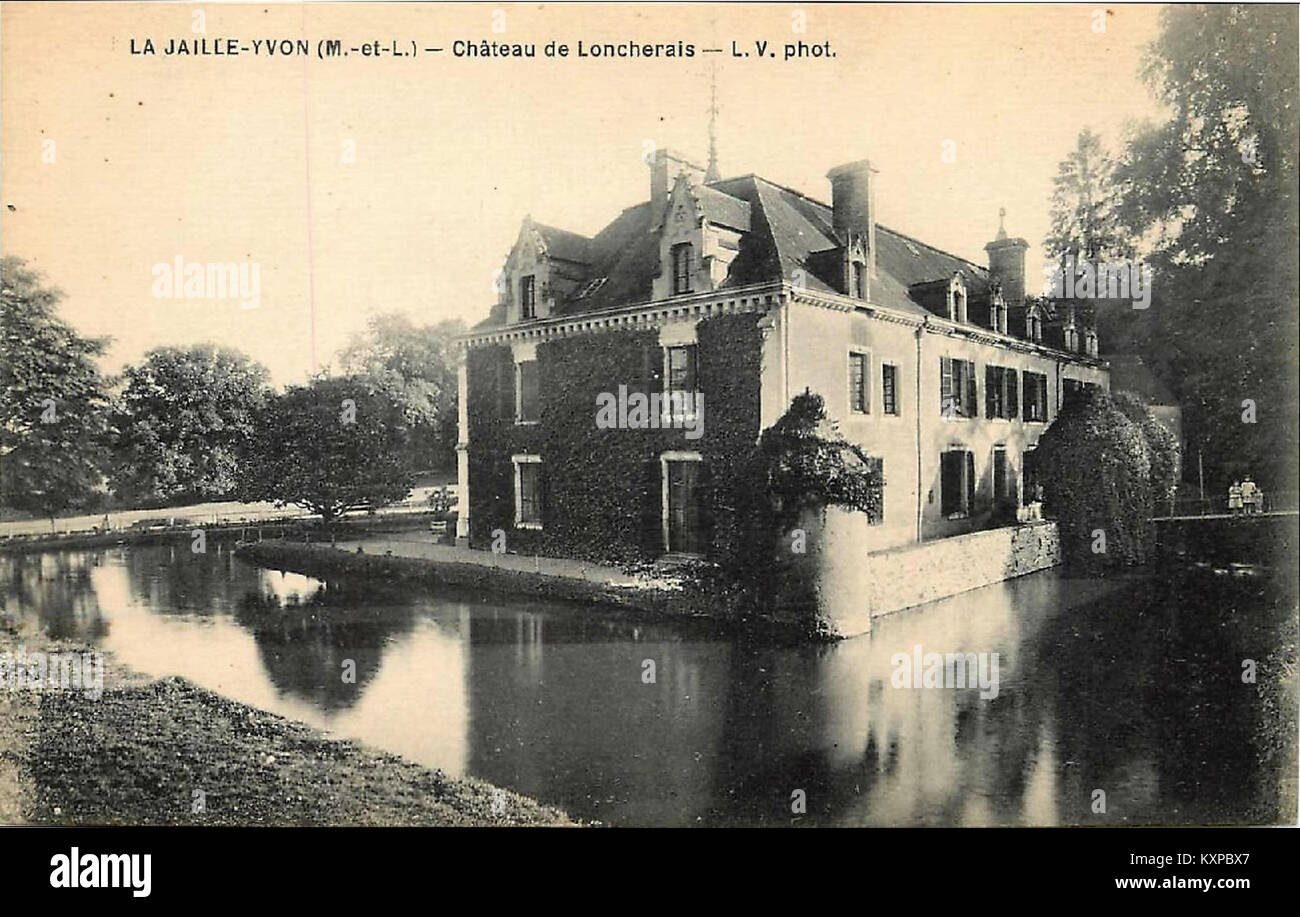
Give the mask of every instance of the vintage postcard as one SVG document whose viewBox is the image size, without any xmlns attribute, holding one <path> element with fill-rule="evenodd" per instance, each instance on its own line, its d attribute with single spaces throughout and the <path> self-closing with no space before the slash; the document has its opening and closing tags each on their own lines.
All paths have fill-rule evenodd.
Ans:
<svg viewBox="0 0 1300 917">
<path fill-rule="evenodd" d="M 1294 5 L 755 3 L 8 3 L 0 9 L 3 95 L 0 513 L 0 825 L 87 826 L 1086 827 L 1295 825 L 1297 818 L 1298 11 Z M 1246 862 L 1173 860 L 1238 847 L 1197 842 L 1147 850 L 1098 869 L 1097 882 L 1247 882 Z M 43 876 L 54 889 L 114 886 L 150 895 L 141 847 L 60 848 Z"/>
</svg>

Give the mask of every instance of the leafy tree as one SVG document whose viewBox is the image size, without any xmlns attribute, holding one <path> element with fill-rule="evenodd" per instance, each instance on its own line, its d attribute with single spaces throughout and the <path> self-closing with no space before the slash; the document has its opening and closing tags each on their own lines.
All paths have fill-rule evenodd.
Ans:
<svg viewBox="0 0 1300 917">
<path fill-rule="evenodd" d="M 1146 127 L 1129 145 L 1116 177 L 1124 185 L 1123 220 L 1151 240 L 1155 277 L 1153 306 L 1137 318 L 1137 345 L 1180 398 L 1188 448 L 1203 451 L 1210 488 L 1221 491 L 1234 472 L 1249 471 L 1267 487 L 1294 488 L 1296 447 L 1300 432 L 1295 369 L 1299 353 L 1300 276 L 1294 250 L 1300 226 L 1297 209 L 1298 102 L 1297 12 L 1294 6 L 1172 6 L 1162 13 L 1162 33 L 1151 49 L 1144 75 L 1173 114 L 1166 123 Z"/>
<path fill-rule="evenodd" d="M 255 414 L 268 396 L 267 370 L 238 351 L 206 344 L 184 348 L 164 347 L 151 350 L 140 365 L 124 370 L 126 384 L 116 406 L 115 423 L 120 431 L 111 486 L 120 499 L 142 501 L 202 500 L 227 497 L 238 487 L 238 462 L 253 433 Z"/>
<path fill-rule="evenodd" d="M 1150 451 L 1141 427 L 1127 418 L 1106 392 L 1088 390 L 1066 400 L 1056 419 L 1040 437 L 1035 453 L 1045 512 L 1058 521 L 1065 564 L 1077 568 L 1108 568 L 1145 563 L 1151 548 L 1152 487 Z"/>
<path fill-rule="evenodd" d="M 1099 136 L 1086 127 L 1079 133 L 1074 150 L 1060 163 L 1054 180 L 1051 207 L 1051 229 L 1044 243 L 1047 251 L 1054 256 L 1072 253 L 1078 258 L 1090 261 L 1119 260 L 1131 258 L 1134 250 L 1131 234 L 1119 217 L 1121 200 L 1120 189 L 1115 179 L 1115 163 L 1106 151 Z"/>
<path fill-rule="evenodd" d="M 1132 234 L 1120 217 L 1121 189 L 1115 178 L 1116 164 L 1104 148 L 1098 135 L 1086 128 L 1079 133 L 1074 150 L 1060 163 L 1054 180 L 1051 204 L 1051 229 L 1044 243 L 1049 257 L 1056 259 L 1058 272 L 1068 271 L 1068 257 L 1074 260 L 1076 280 L 1084 264 L 1132 261 L 1135 252 Z M 1048 300 L 1048 314 L 1062 314 L 1062 306 L 1067 306 L 1083 324 L 1097 327 L 1100 342 L 1109 350 L 1126 350 L 1132 311 L 1131 300 L 1111 301 L 1098 298 L 1061 303 Z"/>
<path fill-rule="evenodd" d="M 271 397 L 258 414 L 255 433 L 241 469 L 243 499 L 274 501 L 277 505 L 294 504 L 320 515 L 327 527 L 345 512 L 361 509 L 373 509 L 407 497 L 412 485 L 412 470 L 408 447 L 408 433 L 401 406 L 383 392 L 374 391 L 366 381 L 353 378 L 319 378 L 306 386 L 290 387 L 283 394 Z"/>
<path fill-rule="evenodd" d="M 0 504 L 50 517 L 64 511 L 96 504 L 106 461 L 109 432 L 107 383 L 95 363 L 107 348 L 108 340 L 84 338 L 55 315 L 63 293 L 44 284 L 41 276 L 17 256 L 5 256 L 0 266 L 0 375 Z"/>
<path fill-rule="evenodd" d="M 410 427 L 413 458 L 418 467 L 454 467 L 454 448 L 457 436 L 457 374 L 453 340 L 466 330 L 458 319 L 417 326 L 403 313 L 388 313 L 371 317 L 364 333 L 356 334 L 340 355 L 341 366 L 347 373 L 364 379 L 375 388 L 386 393 L 399 404 Z"/>
</svg>

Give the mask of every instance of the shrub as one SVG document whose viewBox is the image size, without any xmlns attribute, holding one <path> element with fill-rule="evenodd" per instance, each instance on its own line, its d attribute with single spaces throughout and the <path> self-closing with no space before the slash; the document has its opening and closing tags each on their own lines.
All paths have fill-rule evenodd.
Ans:
<svg viewBox="0 0 1300 917">
<path fill-rule="evenodd" d="M 1151 483 L 1153 506 L 1158 509 L 1168 508 L 1174 499 L 1181 477 L 1181 447 L 1173 433 L 1152 414 L 1146 402 L 1134 393 L 1121 391 L 1111 394 L 1115 405 L 1128 419 L 1139 425 L 1148 446 L 1151 465 Z"/>
<path fill-rule="evenodd" d="M 807 391 L 793 399 L 789 408 L 760 438 L 760 450 L 765 460 L 767 492 L 779 521 L 791 525 L 805 509 L 837 505 L 864 512 L 874 521 L 879 521 L 882 508 L 882 479 L 879 460 L 869 456 L 858 446 L 846 440 L 827 422 L 823 397 Z"/>
<path fill-rule="evenodd" d="M 1068 400 L 1040 440 L 1036 452 L 1044 494 L 1044 510 L 1058 521 L 1066 566 L 1086 568 L 1108 568 L 1145 563 L 1151 549 L 1152 490 L 1150 449 L 1141 427 L 1127 418 L 1108 394 L 1094 390 Z"/>
</svg>

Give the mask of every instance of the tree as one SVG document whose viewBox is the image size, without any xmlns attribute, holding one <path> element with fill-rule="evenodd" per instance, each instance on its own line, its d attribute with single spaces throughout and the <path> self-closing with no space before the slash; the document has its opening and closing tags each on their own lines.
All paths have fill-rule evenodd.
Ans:
<svg viewBox="0 0 1300 917">
<path fill-rule="evenodd" d="M 1121 190 L 1115 179 L 1116 164 L 1104 148 L 1100 137 L 1085 127 L 1078 135 L 1075 148 L 1059 165 L 1051 201 L 1051 229 L 1044 243 L 1049 259 L 1055 259 L 1059 277 L 1063 279 L 1065 270 L 1074 270 L 1076 281 L 1085 263 L 1095 267 L 1103 263 L 1131 262 L 1135 252 L 1132 234 L 1120 218 Z M 1104 300 L 1099 289 L 1097 298 L 1069 302 L 1067 307 L 1083 324 L 1095 327 L 1101 343 L 1111 351 L 1124 351 L 1132 335 L 1128 328 L 1133 313 L 1131 300 Z M 1053 301 L 1048 306 L 1050 314 L 1061 314 L 1061 305 Z"/>
<path fill-rule="evenodd" d="M 228 497 L 238 489 L 238 458 L 245 450 L 253 433 L 255 414 L 269 395 L 266 369 L 238 351 L 206 344 L 186 348 L 162 347 L 149 351 L 141 364 L 124 370 L 126 385 L 116 404 L 115 423 L 120 432 L 116 446 L 112 486 L 119 499 L 141 501 L 203 500 Z"/>
<path fill-rule="evenodd" d="M 1110 568 L 1145 563 L 1151 549 L 1151 519 L 1153 506 L 1150 451 L 1141 428 L 1122 413 L 1107 393 L 1087 390 L 1067 399 L 1056 419 L 1040 437 L 1034 456 L 1043 490 L 1044 511 L 1058 521 L 1064 562 L 1074 568 Z"/>
<path fill-rule="evenodd" d="M 50 517 L 64 511 L 94 505 L 103 478 L 109 434 L 107 383 L 95 363 L 108 346 L 108 339 L 84 338 L 55 315 L 63 294 L 50 286 L 20 258 L 8 255 L 0 263 L 0 352 L 0 417 L 0 504 Z"/>
<path fill-rule="evenodd" d="M 290 387 L 283 394 L 271 397 L 258 414 L 255 431 L 242 467 L 241 498 L 297 505 L 319 515 L 328 527 L 343 513 L 360 509 L 373 509 L 407 497 L 412 485 L 412 470 L 408 447 L 408 432 L 401 407 L 383 392 L 374 391 L 365 380 L 350 378 L 320 378 L 306 386 Z"/>
<path fill-rule="evenodd" d="M 1124 185 L 1123 220 L 1152 240 L 1155 275 L 1153 307 L 1138 319 L 1138 347 L 1180 397 L 1188 446 L 1203 451 L 1210 488 L 1222 491 L 1234 472 L 1249 471 L 1268 488 L 1294 487 L 1297 440 L 1300 436 L 1295 368 L 1300 354 L 1300 278 L 1294 253 L 1300 220 L 1297 209 L 1298 102 L 1297 11 L 1293 6 L 1173 6 L 1162 12 L 1162 31 L 1151 50 L 1144 75 L 1173 114 L 1166 123 L 1147 127 L 1130 142 L 1116 177 Z"/>
<path fill-rule="evenodd" d="M 454 339 L 466 330 L 461 320 L 452 320 L 417 326 L 403 313 L 388 313 L 371 317 L 364 333 L 356 334 L 339 356 L 344 371 L 367 381 L 373 387 L 386 393 L 400 405 L 411 432 L 411 447 L 417 467 L 454 467 L 454 448 L 457 436 L 457 378 Z"/>
<path fill-rule="evenodd" d="M 1072 253 L 1078 258 L 1089 261 L 1131 259 L 1134 251 L 1131 234 L 1119 218 L 1120 189 L 1115 180 L 1115 164 L 1102 145 L 1101 138 L 1085 127 L 1078 135 L 1075 149 L 1060 163 L 1054 180 L 1051 207 L 1051 229 L 1044 243 L 1050 257 Z"/>
</svg>

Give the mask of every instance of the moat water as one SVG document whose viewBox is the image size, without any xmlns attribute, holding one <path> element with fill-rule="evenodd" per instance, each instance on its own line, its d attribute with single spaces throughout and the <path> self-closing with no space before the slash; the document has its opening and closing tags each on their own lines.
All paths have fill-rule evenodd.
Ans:
<svg viewBox="0 0 1300 917">
<path fill-rule="evenodd" d="M 332 581 L 260 569 L 214 548 L 195 556 L 186 540 L 176 545 L 0 556 L 0 593 L 6 614 L 55 637 L 83 639 L 112 652 L 121 663 L 153 676 L 180 675 L 210 690 L 457 775 L 472 775 L 595 820 L 620 825 L 993 825 L 1246 823 L 1274 821 L 1294 780 L 1295 658 L 1295 592 L 1290 582 L 1263 570 L 1190 570 L 1114 580 L 1069 579 L 1051 570 L 880 619 L 871 634 L 832 645 L 775 646 L 684 623 L 630 616 L 588 606 Z M 919 688 L 898 676 L 898 654 L 912 655 L 922 653 L 998 654 L 996 697 L 976 685 Z M 1257 683 L 1242 682 L 1244 659 L 1256 662 Z"/>
</svg>

